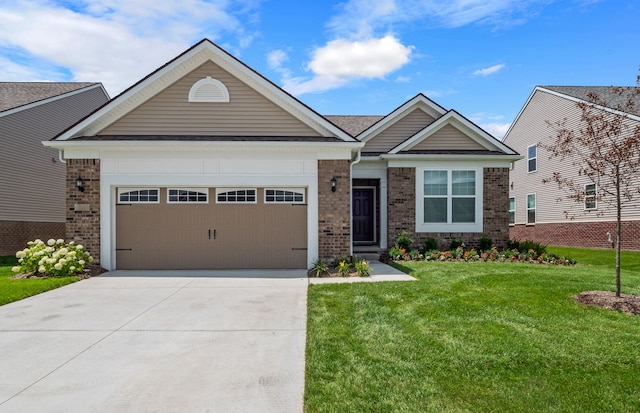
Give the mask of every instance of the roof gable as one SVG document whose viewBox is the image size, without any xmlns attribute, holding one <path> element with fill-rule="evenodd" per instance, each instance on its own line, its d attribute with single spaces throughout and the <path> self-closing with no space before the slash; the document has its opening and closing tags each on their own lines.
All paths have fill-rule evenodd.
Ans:
<svg viewBox="0 0 640 413">
<path fill-rule="evenodd" d="M 356 142 L 358 141 L 292 96 L 207 39 L 204 39 L 183 53 L 155 71 L 119 95 L 106 105 L 58 136 L 55 140 L 66 140 L 82 136 L 94 136 L 145 103 L 203 64 L 210 61 L 222 69 L 230 73 L 242 82 L 323 137 L 338 137 L 341 141 Z"/>
<path fill-rule="evenodd" d="M 450 110 L 443 116 L 393 149 L 388 153 L 395 154 L 405 153 L 413 151 L 478 151 L 499 152 L 510 155 L 517 155 L 514 151 L 454 110 Z"/>
<path fill-rule="evenodd" d="M 579 102 L 584 102 L 591 103 L 588 94 L 593 93 L 604 101 L 609 102 L 609 106 L 602 109 L 612 112 L 617 112 L 617 106 L 624 106 L 628 96 L 622 97 L 612 92 L 614 86 L 536 86 L 529 96 L 504 136 L 504 142 L 508 141 L 513 129 L 529 106 L 532 101 L 534 96 L 538 93 L 547 93 L 564 99 L 573 106 Z M 640 121 L 640 95 L 636 94 L 632 97 L 635 104 L 635 109 L 634 113 L 625 113 L 631 119 Z M 637 90 L 637 87 L 628 87 L 628 90 Z"/>
<path fill-rule="evenodd" d="M 230 137 L 239 136 L 282 136 L 321 137 L 319 133 L 278 105 L 211 61 L 208 60 L 113 123 L 96 134 L 99 135 L 125 135 L 224 136 Z M 193 87 L 207 77 L 214 79 L 227 90 L 227 101 L 217 102 L 189 102 L 189 94 Z"/>
<path fill-rule="evenodd" d="M 365 142 L 372 139 L 405 117 L 410 113 L 417 109 L 419 109 L 432 118 L 437 119 L 446 113 L 445 109 L 424 95 L 420 93 L 408 101 L 374 124 L 356 137 L 362 141 Z"/>
</svg>

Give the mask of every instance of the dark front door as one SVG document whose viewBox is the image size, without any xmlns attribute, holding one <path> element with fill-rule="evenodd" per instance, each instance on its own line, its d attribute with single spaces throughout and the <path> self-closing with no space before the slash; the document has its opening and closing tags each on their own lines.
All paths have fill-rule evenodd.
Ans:
<svg viewBox="0 0 640 413">
<path fill-rule="evenodd" d="M 353 213 L 353 238 L 354 242 L 375 242 L 375 232 L 374 228 L 375 212 L 375 192 L 374 188 L 354 188 L 352 193 Z"/>
</svg>

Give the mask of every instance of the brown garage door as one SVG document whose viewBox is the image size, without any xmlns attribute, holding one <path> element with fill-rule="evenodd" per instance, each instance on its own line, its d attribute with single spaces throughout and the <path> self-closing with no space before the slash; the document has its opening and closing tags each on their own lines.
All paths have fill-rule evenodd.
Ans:
<svg viewBox="0 0 640 413">
<path fill-rule="evenodd" d="M 212 188 L 192 191 L 163 188 L 151 189 L 118 190 L 118 202 L 116 208 L 116 268 L 121 269 L 223 269 L 246 268 L 307 268 L 307 206 L 303 203 L 305 191 L 268 190 L 269 202 L 265 202 L 265 188 L 224 190 Z M 180 203 L 169 203 L 167 197 L 170 190 L 172 197 Z M 202 202 L 204 192 L 208 195 L 207 202 Z"/>
</svg>

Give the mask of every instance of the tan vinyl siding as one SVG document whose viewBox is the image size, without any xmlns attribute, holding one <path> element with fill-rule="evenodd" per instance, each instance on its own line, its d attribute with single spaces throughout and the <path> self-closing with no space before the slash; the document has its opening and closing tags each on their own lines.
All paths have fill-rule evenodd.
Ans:
<svg viewBox="0 0 640 413">
<path fill-rule="evenodd" d="M 527 106 L 505 140 L 506 144 L 524 156 L 522 160 L 516 162 L 514 168 L 510 173 L 510 181 L 514 184 L 509 195 L 516 198 L 516 224 L 525 224 L 527 211 L 526 204 L 527 194 L 536 193 L 536 223 L 568 222 L 570 216 L 576 221 L 605 221 L 615 219 L 615 210 L 610 208 L 603 202 L 598 202 L 598 210 L 584 211 L 584 204 L 566 198 L 567 194 L 553 183 L 542 184 L 542 179 L 551 177 L 554 172 L 558 172 L 565 176 L 573 178 L 575 183 L 586 184 L 591 182 L 588 178 L 577 176 L 577 169 L 570 160 L 560 161 L 556 159 L 550 160 L 548 153 L 538 146 L 537 151 L 537 171 L 529 173 L 527 169 L 527 147 L 541 142 L 548 144 L 555 142 L 555 131 L 546 125 L 545 120 L 553 122 L 567 118 L 566 128 L 579 129 L 580 110 L 576 107 L 575 102 L 538 90 L 531 98 Z M 640 219 L 640 202 L 633 202 L 623 213 L 623 220 Z"/>
<path fill-rule="evenodd" d="M 486 148 L 470 138 L 458 129 L 451 125 L 446 125 L 439 130 L 410 149 L 416 151 L 425 150 L 485 150 Z"/>
<path fill-rule="evenodd" d="M 98 135 L 192 135 L 225 136 L 320 136 L 318 133 L 250 87 L 212 62 L 207 62 L 202 65 L 114 123 L 101 131 Z M 222 82 L 229 91 L 230 103 L 188 103 L 188 95 L 193 84 L 209 75 Z"/>
<path fill-rule="evenodd" d="M 417 107 L 416 109 L 383 130 L 367 141 L 362 151 L 365 152 L 387 152 L 396 146 L 412 136 L 433 122 L 435 119 Z"/>
<path fill-rule="evenodd" d="M 65 222 L 65 165 L 59 161 L 58 151 L 42 145 L 42 141 L 50 140 L 74 123 L 108 101 L 101 87 L 97 87 L 89 90 L 0 117 L 0 189 L 0 220 L 47 222 Z"/>
</svg>

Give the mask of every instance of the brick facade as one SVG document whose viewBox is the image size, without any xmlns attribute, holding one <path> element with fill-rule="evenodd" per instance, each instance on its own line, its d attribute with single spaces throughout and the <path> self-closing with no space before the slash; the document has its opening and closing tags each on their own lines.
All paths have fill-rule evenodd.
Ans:
<svg viewBox="0 0 640 413">
<path fill-rule="evenodd" d="M 27 242 L 40 239 L 46 242 L 49 239 L 64 239 L 66 232 L 64 222 L 42 222 L 20 221 L 0 221 L 0 256 L 9 255 L 13 255 L 18 251 L 27 247 Z"/>
<path fill-rule="evenodd" d="M 547 245 L 593 248 L 613 248 L 612 243 L 608 242 L 607 232 L 611 234 L 611 238 L 615 243 L 616 235 L 616 222 L 612 221 L 600 222 L 574 222 L 527 225 L 515 225 L 510 228 L 510 238 L 516 240 L 532 240 Z M 629 250 L 640 250 L 640 221 L 623 221 L 622 249 Z"/>
<path fill-rule="evenodd" d="M 92 256 L 96 263 L 100 263 L 100 159 L 68 159 L 66 172 L 67 208 L 66 239 L 83 245 Z M 82 178 L 84 182 L 84 192 L 79 191 L 75 184 L 78 177 Z"/>
<path fill-rule="evenodd" d="M 318 248 L 319 258 L 326 262 L 332 262 L 335 258 L 349 254 L 351 244 L 350 225 L 351 221 L 350 212 L 351 193 L 350 172 L 350 162 L 346 160 L 318 160 Z M 337 183 L 335 192 L 331 192 L 331 180 L 335 176 Z"/>
<path fill-rule="evenodd" d="M 388 168 L 387 172 L 388 186 L 388 245 L 393 247 L 396 238 L 404 229 L 414 241 L 413 246 L 421 250 L 427 238 L 434 238 L 438 240 L 440 249 L 448 249 L 452 239 L 463 241 L 468 247 L 476 247 L 481 236 L 485 235 L 492 239 L 494 244 L 500 248 L 504 247 L 509 237 L 508 189 L 509 179 L 509 168 L 483 168 L 483 233 L 460 233 L 456 232 L 438 233 L 415 233 L 415 186 L 416 172 L 415 168 Z"/>
</svg>

